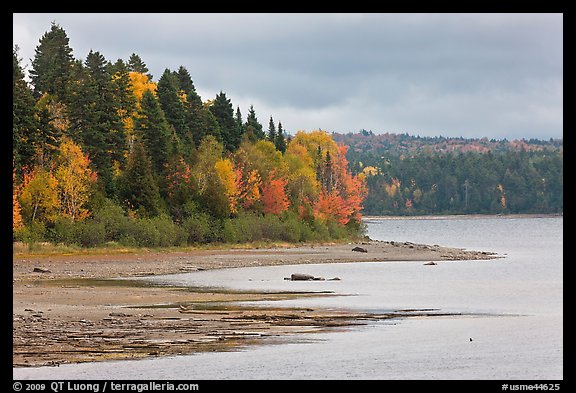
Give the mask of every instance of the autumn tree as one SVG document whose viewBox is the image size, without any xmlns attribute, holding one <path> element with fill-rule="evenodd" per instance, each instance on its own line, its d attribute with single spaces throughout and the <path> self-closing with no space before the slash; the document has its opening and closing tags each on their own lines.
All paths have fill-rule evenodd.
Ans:
<svg viewBox="0 0 576 393">
<path fill-rule="evenodd" d="M 234 214 L 238 213 L 238 202 L 239 186 L 238 172 L 235 168 L 233 162 L 227 158 L 219 159 L 215 164 L 215 169 L 219 180 L 224 186 L 225 193 L 228 199 L 230 213 Z"/>
<path fill-rule="evenodd" d="M 215 137 L 208 135 L 201 142 L 198 148 L 197 157 L 197 161 L 192 170 L 192 174 L 196 182 L 196 188 L 198 191 L 200 205 L 204 207 L 207 211 L 215 217 L 222 218 L 227 217 L 230 213 L 230 203 L 226 185 L 218 173 L 217 169 L 218 163 L 222 158 L 224 147 Z"/>
<path fill-rule="evenodd" d="M 263 212 L 266 214 L 273 214 L 278 215 L 287 210 L 290 204 L 286 191 L 287 180 L 283 177 L 278 176 L 277 170 L 273 170 L 269 175 L 268 181 L 264 182 L 262 185 L 261 199 Z"/>
<path fill-rule="evenodd" d="M 36 166 L 29 172 L 25 172 L 19 200 L 21 208 L 21 212 L 25 223 L 30 224 L 37 222 L 45 223 L 52 222 L 56 219 L 60 205 L 57 185 L 58 181 L 51 171 L 40 166 Z"/>
<path fill-rule="evenodd" d="M 86 205 L 93 191 L 93 187 L 97 178 L 96 173 L 91 170 L 90 165 L 90 161 L 87 155 L 83 153 L 80 147 L 69 139 L 65 137 L 61 142 L 58 155 L 56 159 L 56 167 L 54 175 L 57 181 L 57 186 L 59 198 L 59 204 L 63 215 L 69 217 L 72 221 L 81 220 L 87 217 L 89 213 Z"/>
<path fill-rule="evenodd" d="M 16 178 L 16 171 L 13 165 L 13 187 L 12 191 L 13 199 L 12 201 L 13 205 L 13 216 L 12 225 L 13 231 L 18 229 L 23 226 L 23 222 L 21 213 L 21 209 L 19 201 L 20 189 L 21 188 Z"/>
</svg>

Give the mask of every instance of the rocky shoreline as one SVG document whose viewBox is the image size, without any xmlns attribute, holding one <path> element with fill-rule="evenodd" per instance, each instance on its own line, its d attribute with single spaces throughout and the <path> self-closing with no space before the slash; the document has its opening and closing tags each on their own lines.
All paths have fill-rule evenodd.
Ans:
<svg viewBox="0 0 576 393">
<path fill-rule="evenodd" d="M 309 245 L 293 247 L 257 249 L 198 250 L 171 252 L 145 252 L 136 254 L 68 255 L 40 257 L 13 257 L 13 367 L 56 365 L 70 363 L 195 353 L 203 351 L 224 351 L 259 343 L 271 343 L 306 332 L 322 331 L 363 323 L 367 320 L 428 315 L 437 315 L 435 310 L 404 310 L 384 315 L 316 309 L 257 307 L 239 306 L 238 301 L 280 300 L 306 296 L 327 296 L 331 294 L 310 292 L 286 293 L 252 292 L 157 286 L 143 283 L 139 280 L 119 280 L 115 279 L 223 268 L 315 263 L 374 262 L 413 261 L 423 263 L 456 260 L 481 260 L 502 257 L 493 253 L 410 243 L 370 241 L 356 244 Z M 365 251 L 352 251 L 357 246 Z"/>
</svg>

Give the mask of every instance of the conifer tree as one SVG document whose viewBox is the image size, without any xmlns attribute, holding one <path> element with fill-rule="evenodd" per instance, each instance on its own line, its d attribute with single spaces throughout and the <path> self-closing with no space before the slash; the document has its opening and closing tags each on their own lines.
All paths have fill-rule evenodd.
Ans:
<svg viewBox="0 0 576 393">
<path fill-rule="evenodd" d="M 268 131 L 267 138 L 270 142 L 275 143 L 277 138 L 277 134 L 274 122 L 272 116 L 270 116 Z"/>
<path fill-rule="evenodd" d="M 168 123 L 160 106 L 158 100 L 150 90 L 146 90 L 143 94 L 140 107 L 135 117 L 134 124 L 135 133 L 140 137 L 146 149 L 150 156 L 153 170 L 157 175 L 164 176 L 165 166 L 172 151 L 171 127 Z"/>
<path fill-rule="evenodd" d="M 35 96 L 39 97 L 44 93 L 49 93 L 55 95 L 59 100 L 63 100 L 66 93 L 66 89 L 71 73 L 71 66 L 73 61 L 72 50 L 69 45 L 69 39 L 64 29 L 52 21 L 51 31 L 45 33 L 40 40 L 38 45 L 35 50 L 35 56 L 32 62 L 32 68 L 30 71 L 30 76 L 34 89 Z"/>
<path fill-rule="evenodd" d="M 275 142 L 276 149 L 283 153 L 285 153 L 287 148 L 287 144 L 282 126 L 282 125 L 279 121 L 277 135 Z"/>
<path fill-rule="evenodd" d="M 20 61 L 17 56 L 18 47 L 13 48 L 13 150 L 13 163 L 18 178 L 22 175 L 21 170 L 23 166 L 27 166 L 31 167 L 33 157 L 35 153 L 35 146 L 39 141 L 38 125 L 34 107 L 34 98 L 31 90 L 24 79 L 24 74 L 20 65 Z"/>
<path fill-rule="evenodd" d="M 253 141 L 261 140 L 265 138 L 265 136 L 262 125 L 258 122 L 253 105 L 251 105 L 248 113 L 247 120 L 245 124 L 246 132 Z"/>
<path fill-rule="evenodd" d="M 241 141 L 245 131 L 241 113 L 239 106 L 237 106 L 235 117 L 237 131 L 236 131 L 239 138 Z"/>
<path fill-rule="evenodd" d="M 197 107 L 202 105 L 201 97 L 198 95 L 191 77 L 188 71 L 184 66 L 180 66 L 177 72 L 174 73 L 178 80 L 178 84 L 179 90 L 184 92 L 186 95 L 186 101 L 191 105 Z"/>
<path fill-rule="evenodd" d="M 166 68 L 158 83 L 158 88 L 157 90 L 158 98 L 161 107 L 169 124 L 173 127 L 180 140 L 189 141 L 192 139 L 189 130 L 187 122 L 187 114 L 185 105 L 179 93 L 180 89 L 179 86 L 180 84 L 177 76 L 173 74 L 170 70 Z"/>
<path fill-rule="evenodd" d="M 97 52 L 90 51 L 86 59 L 84 69 L 79 70 L 80 81 L 71 88 L 69 100 L 69 110 L 73 140 L 80 143 L 91 159 L 93 164 L 106 191 L 110 195 L 115 194 L 115 187 L 113 183 L 113 165 L 124 165 L 127 145 L 124 127 L 117 109 L 119 108 L 118 100 L 113 83 L 109 65 L 104 56 Z"/>
<path fill-rule="evenodd" d="M 240 138 L 234 117 L 233 106 L 232 108 L 231 100 L 227 98 L 225 94 L 221 91 L 216 97 L 209 109 L 216 119 L 220 127 L 222 141 L 226 150 L 233 151 L 237 149 L 240 143 Z"/>
<path fill-rule="evenodd" d="M 141 141 L 136 140 L 129 156 L 126 170 L 122 174 L 119 186 L 120 190 L 120 196 L 129 208 L 137 212 L 141 217 L 152 217 L 158 215 L 161 211 L 162 203 L 158 186 L 153 176 L 152 164 L 146 151 L 144 145 Z"/>
<path fill-rule="evenodd" d="M 153 76 L 147 72 L 149 71 L 146 65 L 142 60 L 138 54 L 132 53 L 128 61 L 128 67 L 129 71 L 131 71 L 145 74 L 150 78 L 148 79 L 152 80 Z"/>
</svg>

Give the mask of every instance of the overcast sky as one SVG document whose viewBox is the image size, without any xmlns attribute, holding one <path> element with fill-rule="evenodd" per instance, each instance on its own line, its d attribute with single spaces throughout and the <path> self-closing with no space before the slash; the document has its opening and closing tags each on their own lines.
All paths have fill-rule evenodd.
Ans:
<svg viewBox="0 0 576 393">
<path fill-rule="evenodd" d="M 378 133 L 389 132 L 428 136 L 508 138 L 561 138 L 563 134 L 563 14 L 344 14 L 323 13 L 185 14 L 115 14 L 65 13 L 25 14 L 13 14 L 13 43 L 20 47 L 21 65 L 28 69 L 41 36 L 50 29 L 52 20 L 66 30 L 75 59 L 85 60 L 90 50 L 98 51 L 109 61 L 128 60 L 132 53 L 138 54 L 146 64 L 156 82 L 166 68 L 176 70 L 182 65 L 188 70 L 203 100 L 212 99 L 222 90 L 231 101 L 235 110 L 238 105 L 245 120 L 250 105 L 254 106 L 259 121 L 267 129 L 270 116 L 288 132 L 318 129 L 340 132 L 355 132 L 364 129 Z"/>
</svg>

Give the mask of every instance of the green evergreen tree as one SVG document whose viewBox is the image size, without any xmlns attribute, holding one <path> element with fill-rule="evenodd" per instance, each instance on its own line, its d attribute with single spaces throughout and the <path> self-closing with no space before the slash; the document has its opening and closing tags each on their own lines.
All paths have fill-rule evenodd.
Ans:
<svg viewBox="0 0 576 393">
<path fill-rule="evenodd" d="M 221 134 L 222 141 L 226 150 L 233 151 L 239 147 L 240 143 L 240 138 L 234 117 L 233 106 L 232 108 L 231 100 L 227 98 L 225 94 L 221 91 L 216 97 L 209 109 L 216 119 L 219 125 Z"/>
<path fill-rule="evenodd" d="M 186 95 L 187 102 L 191 105 L 195 107 L 201 106 L 202 104 L 201 98 L 198 94 L 195 88 L 194 84 L 190 75 L 186 68 L 181 65 L 176 73 L 175 71 L 175 76 L 177 77 L 178 81 L 179 90 L 183 91 Z"/>
<path fill-rule="evenodd" d="M 277 135 L 275 142 L 275 145 L 277 150 L 283 153 L 285 153 L 285 152 L 287 148 L 287 144 L 286 140 L 282 126 L 282 125 L 279 121 Z"/>
<path fill-rule="evenodd" d="M 136 109 L 136 99 L 134 96 L 129 75 L 130 70 L 129 69 L 122 59 L 118 59 L 117 62 L 110 66 L 110 72 L 112 79 L 112 86 L 118 105 L 118 110 L 121 117 L 126 117 Z"/>
<path fill-rule="evenodd" d="M 45 93 L 53 94 L 59 100 L 63 100 L 66 94 L 66 90 L 71 73 L 71 66 L 73 61 L 72 50 L 69 45 L 69 39 L 64 29 L 52 21 L 51 31 L 45 33 L 39 41 L 39 45 L 35 48 L 35 56 L 32 62 L 32 68 L 30 71 L 30 78 L 34 87 L 35 96 L 38 97 Z"/>
<path fill-rule="evenodd" d="M 108 63 L 99 52 L 90 51 L 86 59 L 84 68 L 76 70 L 79 78 L 78 83 L 71 84 L 68 107 L 71 126 L 71 134 L 76 142 L 81 144 L 90 158 L 99 176 L 99 180 L 103 185 L 108 196 L 113 196 L 116 191 L 113 181 L 114 165 L 124 166 L 127 144 L 125 132 L 118 109 L 120 105 Z"/>
<path fill-rule="evenodd" d="M 272 116 L 270 116 L 268 131 L 267 138 L 270 142 L 275 143 L 277 138 L 277 134 L 276 129 Z"/>
<path fill-rule="evenodd" d="M 163 178 L 165 171 L 165 166 L 170 156 L 174 153 L 174 149 L 172 136 L 173 132 L 171 127 L 165 118 L 164 114 L 157 99 L 151 91 L 147 89 L 144 93 L 141 100 L 141 106 L 136 115 L 134 121 L 134 129 L 136 133 L 142 140 L 147 152 L 149 153 L 154 173 Z"/>
<path fill-rule="evenodd" d="M 143 143 L 136 139 L 133 145 L 132 150 L 129 156 L 126 170 L 122 174 L 119 186 L 120 190 L 120 196 L 125 204 L 131 209 L 135 210 L 140 217 L 151 217 L 159 215 L 162 211 L 162 202 L 158 186 L 153 175 L 152 165 Z"/>
<path fill-rule="evenodd" d="M 24 74 L 17 56 L 18 47 L 13 48 L 13 155 L 13 164 L 19 177 L 22 173 L 21 172 L 23 166 L 31 166 L 35 151 L 35 146 L 39 143 L 40 139 L 37 119 L 35 115 L 35 102 L 32 91 L 24 79 Z"/>
<path fill-rule="evenodd" d="M 245 125 L 246 132 L 249 136 L 249 139 L 253 140 L 253 141 L 265 139 L 265 134 L 263 130 L 262 124 L 259 123 L 254 110 L 253 105 L 251 105 L 249 111 Z"/>
<path fill-rule="evenodd" d="M 183 141 L 190 141 L 192 138 L 188 125 L 186 107 L 179 94 L 180 89 L 179 87 L 180 83 L 177 76 L 172 73 L 169 69 L 166 68 L 158 83 L 158 88 L 157 93 L 159 102 L 162 109 L 168 122 L 174 129 L 179 139 Z"/>
<path fill-rule="evenodd" d="M 238 105 L 236 111 L 235 116 L 236 128 L 236 132 L 239 138 L 241 141 L 245 132 L 244 126 L 241 113 L 239 106 Z"/>
<path fill-rule="evenodd" d="M 137 72 L 145 74 L 149 77 L 149 80 L 152 80 L 153 76 L 149 73 L 147 72 L 149 71 L 146 65 L 142 60 L 138 54 L 132 53 L 128 61 L 128 70 L 133 72 Z"/>
</svg>

